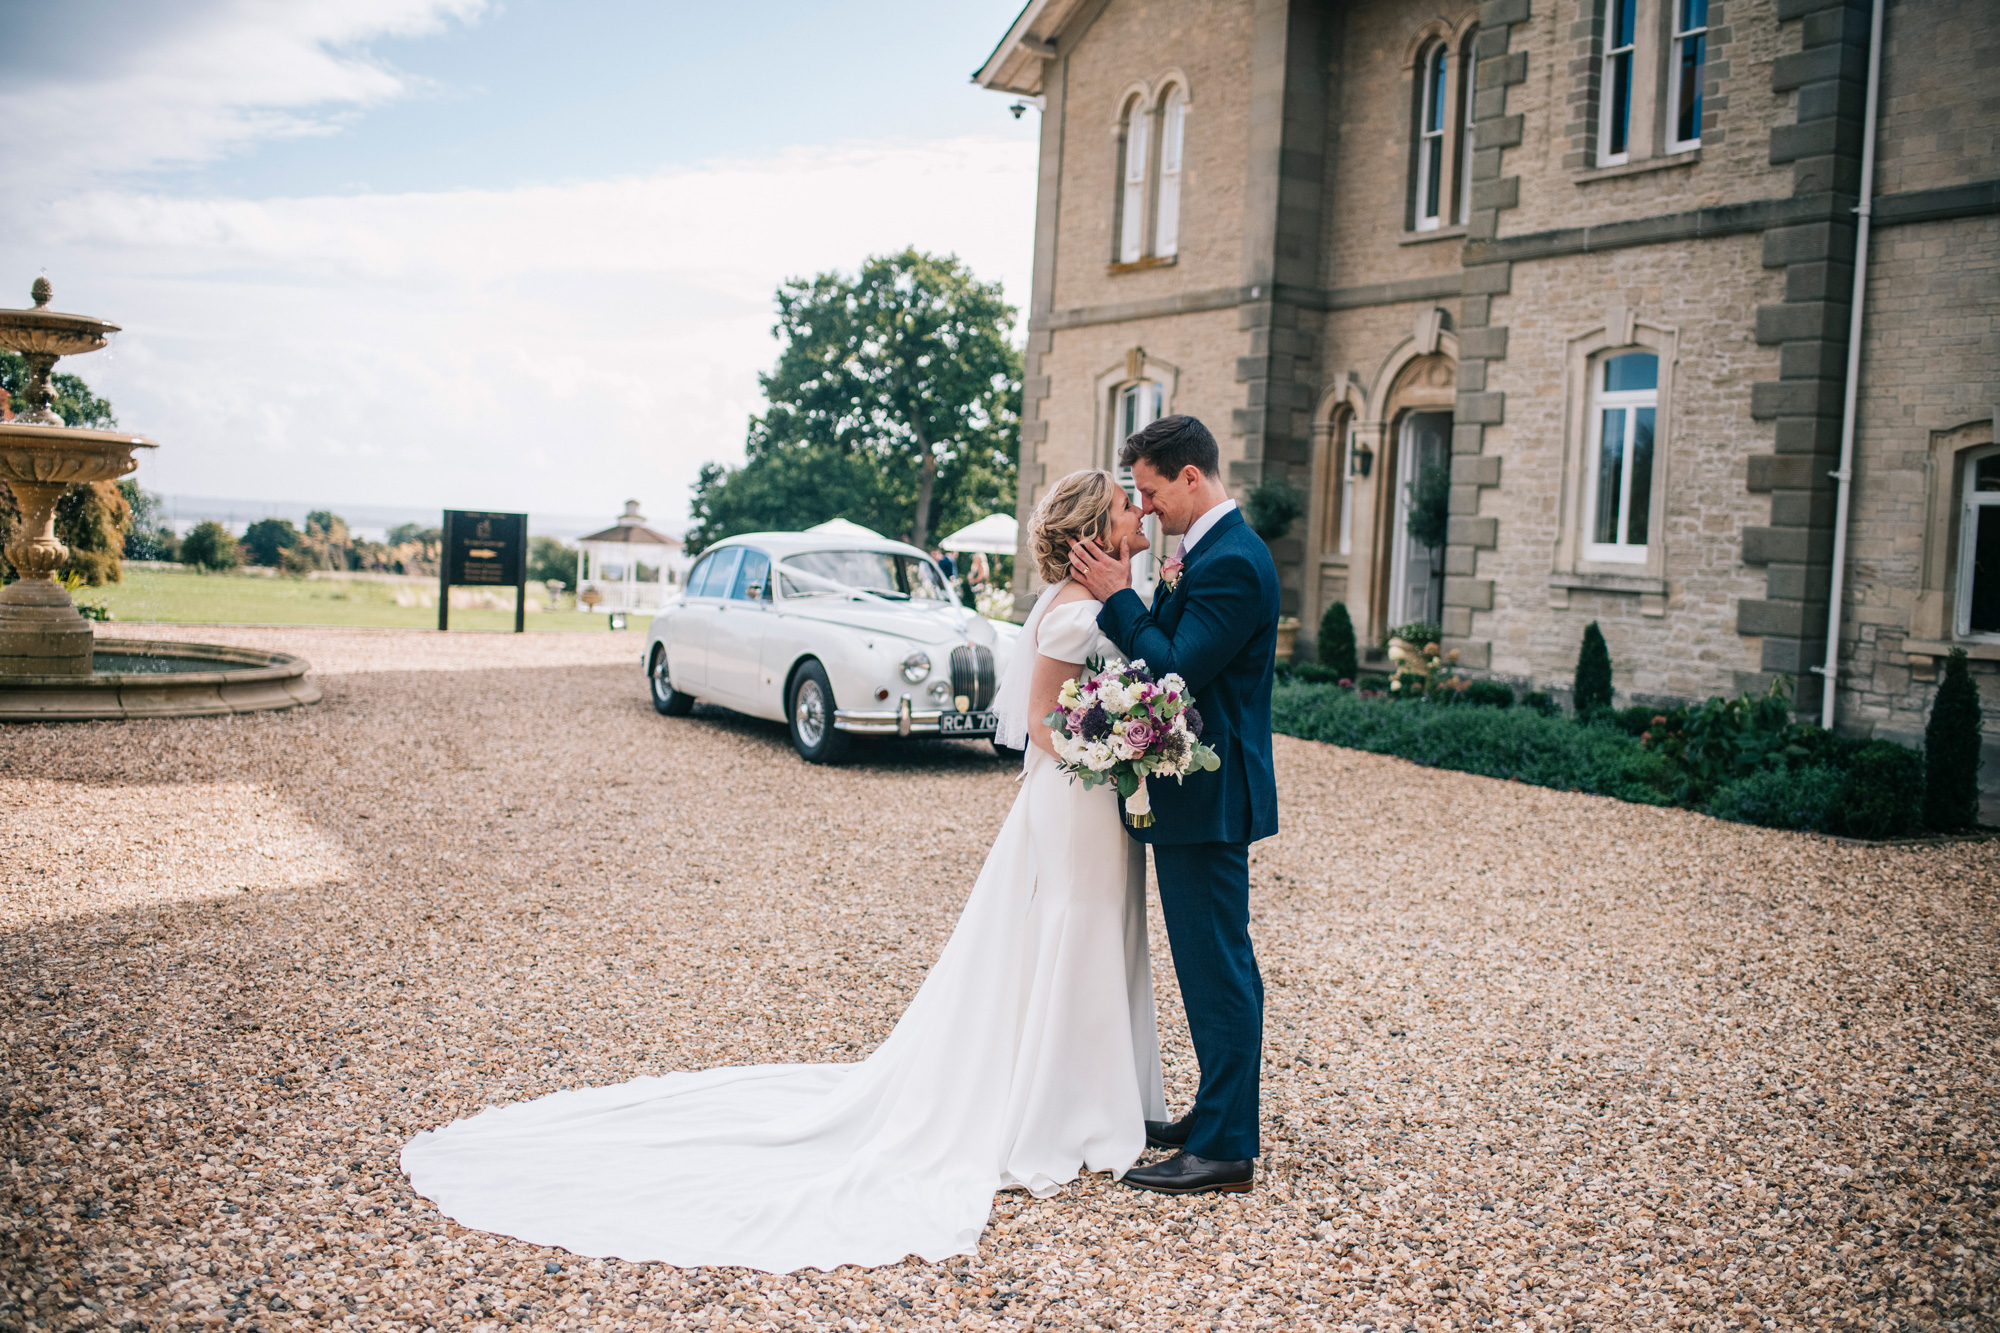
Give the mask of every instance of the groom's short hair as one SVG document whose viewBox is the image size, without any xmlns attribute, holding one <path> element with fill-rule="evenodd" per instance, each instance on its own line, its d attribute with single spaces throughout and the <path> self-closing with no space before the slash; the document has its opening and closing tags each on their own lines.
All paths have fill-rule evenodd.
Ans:
<svg viewBox="0 0 2000 1333">
<path fill-rule="evenodd" d="M 1178 477 L 1187 466 L 1194 465 L 1204 474 L 1213 477 L 1219 476 L 1219 448 L 1215 439 L 1202 422 L 1190 415 L 1171 415 L 1163 417 L 1128 437 L 1119 450 L 1118 459 L 1121 466 L 1129 468 L 1142 458 L 1156 472 L 1167 478 Z"/>
</svg>

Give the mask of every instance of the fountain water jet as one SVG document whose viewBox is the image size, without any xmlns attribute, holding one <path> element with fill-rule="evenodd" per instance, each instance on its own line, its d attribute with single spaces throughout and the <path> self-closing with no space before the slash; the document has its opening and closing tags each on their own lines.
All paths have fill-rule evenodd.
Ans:
<svg viewBox="0 0 2000 1333">
<path fill-rule="evenodd" d="M 55 575 L 68 553 L 53 531 L 57 502 L 72 485 L 117 479 L 137 467 L 134 450 L 158 447 L 152 440 L 125 432 L 70 427 L 55 413 L 48 379 L 58 358 L 101 349 L 118 326 L 94 318 L 48 310 L 53 290 L 45 277 L 32 284 L 30 309 L 0 309 L 0 349 L 22 353 L 31 371 L 23 412 L 13 421 L 0 422 L 0 479 L 11 488 L 22 514 L 22 525 L 4 550 L 19 578 L 0 590 L 0 721 L 169 716 L 258 710 L 316 701 L 319 691 L 304 681 L 306 662 L 283 655 L 207 646 L 132 640 L 98 640 Z"/>
</svg>

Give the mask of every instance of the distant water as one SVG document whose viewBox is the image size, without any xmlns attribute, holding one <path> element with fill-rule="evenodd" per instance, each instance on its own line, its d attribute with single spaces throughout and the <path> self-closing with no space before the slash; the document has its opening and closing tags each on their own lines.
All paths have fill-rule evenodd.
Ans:
<svg viewBox="0 0 2000 1333">
<path fill-rule="evenodd" d="M 442 509 L 340 503 L 218 498 L 167 493 L 161 496 L 167 521 L 181 535 L 202 521 L 218 521 L 239 537 L 250 524 L 264 518 L 282 518 L 302 527 L 308 512 L 327 509 L 341 516 L 355 537 L 377 541 L 385 540 L 388 530 L 410 522 L 433 527 L 441 523 Z M 550 535 L 569 541 L 613 525 L 623 506 L 622 500 L 599 515 L 587 515 L 529 512 L 529 535 Z M 649 518 L 649 527 L 678 536 L 678 526 Z"/>
</svg>

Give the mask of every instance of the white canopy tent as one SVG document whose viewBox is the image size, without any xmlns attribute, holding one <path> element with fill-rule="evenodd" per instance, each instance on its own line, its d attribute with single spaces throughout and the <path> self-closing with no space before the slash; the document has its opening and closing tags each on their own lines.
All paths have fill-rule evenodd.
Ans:
<svg viewBox="0 0 2000 1333">
<path fill-rule="evenodd" d="M 837 517 L 805 529 L 808 531 L 858 539 L 883 540 L 882 535 L 861 525 L 852 522 L 843 518 Z"/>
<path fill-rule="evenodd" d="M 1018 522 L 1015 516 L 995 513 L 981 519 L 943 538 L 938 544 L 944 550 L 952 552 L 978 552 L 993 555 L 1014 555 L 1017 549 L 1018 535 Z"/>
</svg>

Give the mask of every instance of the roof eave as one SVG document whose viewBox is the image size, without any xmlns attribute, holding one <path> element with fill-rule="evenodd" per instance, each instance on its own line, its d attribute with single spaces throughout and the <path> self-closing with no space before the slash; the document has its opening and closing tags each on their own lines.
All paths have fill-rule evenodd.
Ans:
<svg viewBox="0 0 2000 1333">
<path fill-rule="evenodd" d="M 983 65 L 973 76 L 974 82 L 991 91 L 1030 97 L 1042 95 L 1044 63 L 1052 53 L 1054 34 L 1075 7 L 1073 0 L 1030 0 Z"/>
</svg>

